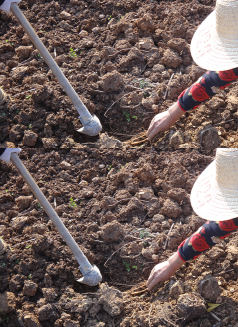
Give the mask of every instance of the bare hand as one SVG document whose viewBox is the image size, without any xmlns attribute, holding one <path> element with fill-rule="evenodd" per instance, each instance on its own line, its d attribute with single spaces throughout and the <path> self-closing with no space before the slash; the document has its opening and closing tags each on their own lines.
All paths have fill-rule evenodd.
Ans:
<svg viewBox="0 0 238 327">
<path fill-rule="evenodd" d="M 152 120 L 150 124 L 149 128 L 147 132 L 147 138 L 150 140 L 159 132 L 168 130 L 173 124 L 172 118 L 168 111 L 166 111 L 156 115 Z"/>
<path fill-rule="evenodd" d="M 155 285 L 161 281 L 165 281 L 169 279 L 175 273 L 177 269 L 176 270 L 172 269 L 171 265 L 170 265 L 169 261 L 165 261 L 156 265 L 152 270 L 148 280 L 147 282 L 147 286 L 150 291 Z"/>
<path fill-rule="evenodd" d="M 151 273 L 147 282 L 147 286 L 150 291 L 155 285 L 161 281 L 165 281 L 167 280 L 174 275 L 177 270 L 185 263 L 179 256 L 177 252 L 176 252 L 166 261 L 162 262 L 158 264 L 152 269 Z"/>
<path fill-rule="evenodd" d="M 184 111 L 182 111 L 177 103 L 174 103 L 168 110 L 158 114 L 153 118 L 151 122 L 147 132 L 147 136 L 148 140 L 150 140 L 158 133 L 162 131 L 166 131 L 167 130 L 174 125 L 174 124 L 184 113 Z"/>
</svg>

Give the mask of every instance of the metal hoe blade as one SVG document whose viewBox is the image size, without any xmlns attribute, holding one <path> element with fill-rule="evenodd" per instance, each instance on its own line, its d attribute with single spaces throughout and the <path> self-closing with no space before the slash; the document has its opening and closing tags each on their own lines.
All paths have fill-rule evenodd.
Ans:
<svg viewBox="0 0 238 327">
<path fill-rule="evenodd" d="M 99 269 L 94 265 L 93 267 L 80 249 L 78 245 L 73 238 L 59 217 L 37 185 L 26 168 L 23 164 L 19 158 L 16 153 L 11 153 L 11 161 L 15 166 L 18 170 L 45 211 L 50 219 L 51 219 L 54 225 L 57 229 L 60 234 L 71 250 L 74 256 L 80 265 L 79 268 L 84 277 L 78 280 L 80 282 L 86 284 L 90 286 L 96 286 L 102 279 Z"/>
<path fill-rule="evenodd" d="M 21 11 L 16 3 L 11 3 L 11 12 L 13 13 L 27 33 L 33 43 L 38 50 L 64 90 L 71 100 L 75 108 L 79 114 L 79 119 L 84 126 L 77 131 L 86 134 L 90 136 L 96 136 L 103 129 L 99 120 L 96 116 L 92 116 L 75 91 L 61 70 L 48 51 L 37 35 L 32 27 L 26 18 Z"/>
</svg>

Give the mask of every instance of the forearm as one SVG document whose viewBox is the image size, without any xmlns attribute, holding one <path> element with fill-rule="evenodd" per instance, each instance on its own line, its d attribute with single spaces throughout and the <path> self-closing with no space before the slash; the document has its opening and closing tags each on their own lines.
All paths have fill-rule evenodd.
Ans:
<svg viewBox="0 0 238 327">
<path fill-rule="evenodd" d="M 193 110 L 199 107 L 202 103 L 215 95 L 225 88 L 230 85 L 231 82 L 235 81 L 238 77 L 238 68 L 235 69 L 224 71 L 217 72 L 211 71 L 206 72 L 203 76 L 199 78 L 197 82 L 196 82 L 191 86 L 180 94 L 178 98 L 177 104 L 179 105 L 180 109 L 186 112 Z"/>
<path fill-rule="evenodd" d="M 195 259 L 201 255 L 202 253 L 218 243 L 223 239 L 229 236 L 231 232 L 235 231 L 238 227 L 238 217 L 233 219 L 224 221 L 214 222 L 216 221 L 209 221 L 201 227 L 191 236 L 180 244 L 177 254 L 179 255 L 180 259 L 186 262 Z"/>
<path fill-rule="evenodd" d="M 185 264 L 185 261 L 181 259 L 178 253 L 179 252 L 175 252 L 168 260 L 168 261 L 172 268 L 175 273 L 183 264 Z"/>
<path fill-rule="evenodd" d="M 179 102 L 174 103 L 168 110 L 169 114 L 170 114 L 171 120 L 173 123 L 174 124 L 181 116 L 185 114 L 185 111 L 181 109 L 178 103 Z"/>
</svg>

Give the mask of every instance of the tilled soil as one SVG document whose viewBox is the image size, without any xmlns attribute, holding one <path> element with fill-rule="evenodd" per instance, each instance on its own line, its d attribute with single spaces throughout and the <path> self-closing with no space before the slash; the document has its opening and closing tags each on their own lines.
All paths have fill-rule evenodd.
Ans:
<svg viewBox="0 0 238 327">
<path fill-rule="evenodd" d="M 189 203 L 189 195 L 195 179 L 213 159 L 214 154 L 209 155 L 203 154 L 196 149 L 184 149 L 173 151 L 159 151 L 155 148 L 135 149 L 128 148 L 106 149 L 93 149 L 87 146 L 82 146 L 77 149 L 63 149 L 56 152 L 42 149 L 24 149 L 19 156 L 45 195 L 92 264 L 96 264 L 104 279 L 99 287 L 90 287 L 79 283 L 75 280 L 81 277 L 77 262 L 61 237 L 22 178 L 14 167 L 1 163 L 0 201 L 1 209 L 1 220 L 0 233 L 9 246 L 7 253 L 0 256 L 0 286 L 1 326 L 10 326 L 157 326 L 213 326 L 218 322 L 207 311 L 209 303 L 223 303 L 213 311 L 217 317 L 223 321 L 222 326 L 235 326 L 238 317 L 237 308 L 237 291 L 238 251 L 236 246 L 237 238 L 236 232 L 231 236 L 203 255 L 193 263 L 188 263 L 175 274 L 170 281 L 159 283 L 152 292 L 147 292 L 144 284 L 155 263 L 164 261 L 175 251 L 182 240 L 189 236 L 205 222 L 195 215 Z"/>
<path fill-rule="evenodd" d="M 76 110 L 28 37 L 13 16 L 0 13 L 0 84 L 8 94 L 7 104 L 0 105 L 0 143 L 23 148 L 20 157 L 35 179 L 41 189 L 90 261 L 98 266 L 103 276 L 102 284 L 98 287 L 88 287 L 76 281 L 81 275 L 74 257 L 16 169 L 1 162 L 0 192 L 0 235 L 8 244 L 8 252 L 0 257 L 0 326 L 55 327 L 102 326 L 235 326 L 237 319 L 237 285 L 238 254 L 236 233 L 203 255 L 197 260 L 181 268 L 171 280 L 160 284 L 150 293 L 146 291 L 145 282 L 155 263 L 164 261 L 176 250 L 181 241 L 199 228 L 205 222 L 195 215 L 190 205 L 189 196 L 194 180 L 214 158 L 214 149 L 219 146 L 237 147 L 237 82 L 233 84 L 200 107 L 197 111 L 187 114 L 169 131 L 158 135 L 151 144 L 145 139 L 145 131 L 155 113 L 166 110 L 177 98 L 181 91 L 199 78 L 205 72 L 194 64 L 189 52 L 189 44 L 196 27 L 213 10 L 215 2 L 210 0 L 190 1 L 84 1 L 34 2 L 29 0 L 20 2 L 21 9 L 91 113 L 98 116 L 103 126 L 101 137 L 89 137 L 76 132 L 81 126 Z M 212 311 L 216 318 L 207 312 L 208 303 L 222 304 Z"/>
<path fill-rule="evenodd" d="M 178 95 L 200 77 L 205 72 L 194 64 L 190 55 L 189 45 L 193 34 L 197 26 L 214 8 L 214 1 L 209 0 L 193 1 L 118 1 L 69 1 L 49 2 L 39 1 L 35 3 L 29 0 L 21 2 L 20 7 L 40 38 L 54 58 L 91 113 L 99 117 L 103 126 L 103 131 L 124 141 L 145 130 L 154 114 L 163 111 L 176 100 Z M 55 149 L 62 147 L 73 147 L 78 143 L 92 142 L 97 139 L 80 134 L 77 130 L 81 126 L 78 113 L 23 29 L 13 16 L 1 12 L 0 41 L 0 83 L 9 96 L 8 103 L 0 106 L 0 143 L 9 142 L 22 147 L 41 147 Z M 183 117 L 175 126 L 172 132 L 179 132 L 179 140 L 171 143 L 177 147 L 181 146 L 194 147 L 194 143 L 207 148 L 214 148 L 220 145 L 237 147 L 237 83 L 234 84 L 211 100 L 206 102 L 200 109 Z"/>
</svg>

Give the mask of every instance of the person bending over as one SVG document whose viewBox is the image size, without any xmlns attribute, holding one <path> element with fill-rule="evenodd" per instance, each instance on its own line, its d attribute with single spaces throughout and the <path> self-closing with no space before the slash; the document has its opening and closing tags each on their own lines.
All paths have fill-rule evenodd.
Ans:
<svg viewBox="0 0 238 327">
<path fill-rule="evenodd" d="M 177 102 L 172 105 L 168 110 L 158 114 L 153 118 L 148 129 L 147 134 L 148 139 L 151 140 L 158 132 L 168 130 L 181 116 L 187 112 L 194 110 L 200 106 L 202 102 L 220 92 L 238 78 L 238 22 L 237 18 L 238 14 L 238 0 L 217 0 L 215 9 L 202 23 L 196 31 L 191 42 L 191 54 L 196 64 L 202 68 L 208 70 L 199 80 L 180 94 Z"/>
<path fill-rule="evenodd" d="M 158 264 L 151 271 L 147 284 L 148 289 L 151 290 L 158 282 L 167 280 L 185 263 L 189 261 L 194 260 L 200 256 L 206 250 L 220 242 L 238 228 L 238 176 L 237 172 L 238 162 L 238 148 L 229 149 L 217 148 L 215 160 L 203 171 L 196 181 L 192 189 L 190 198 L 193 209 L 199 217 L 209 220 L 191 236 L 183 241 L 179 246 L 177 252 L 172 255 L 168 260 Z"/>
</svg>

